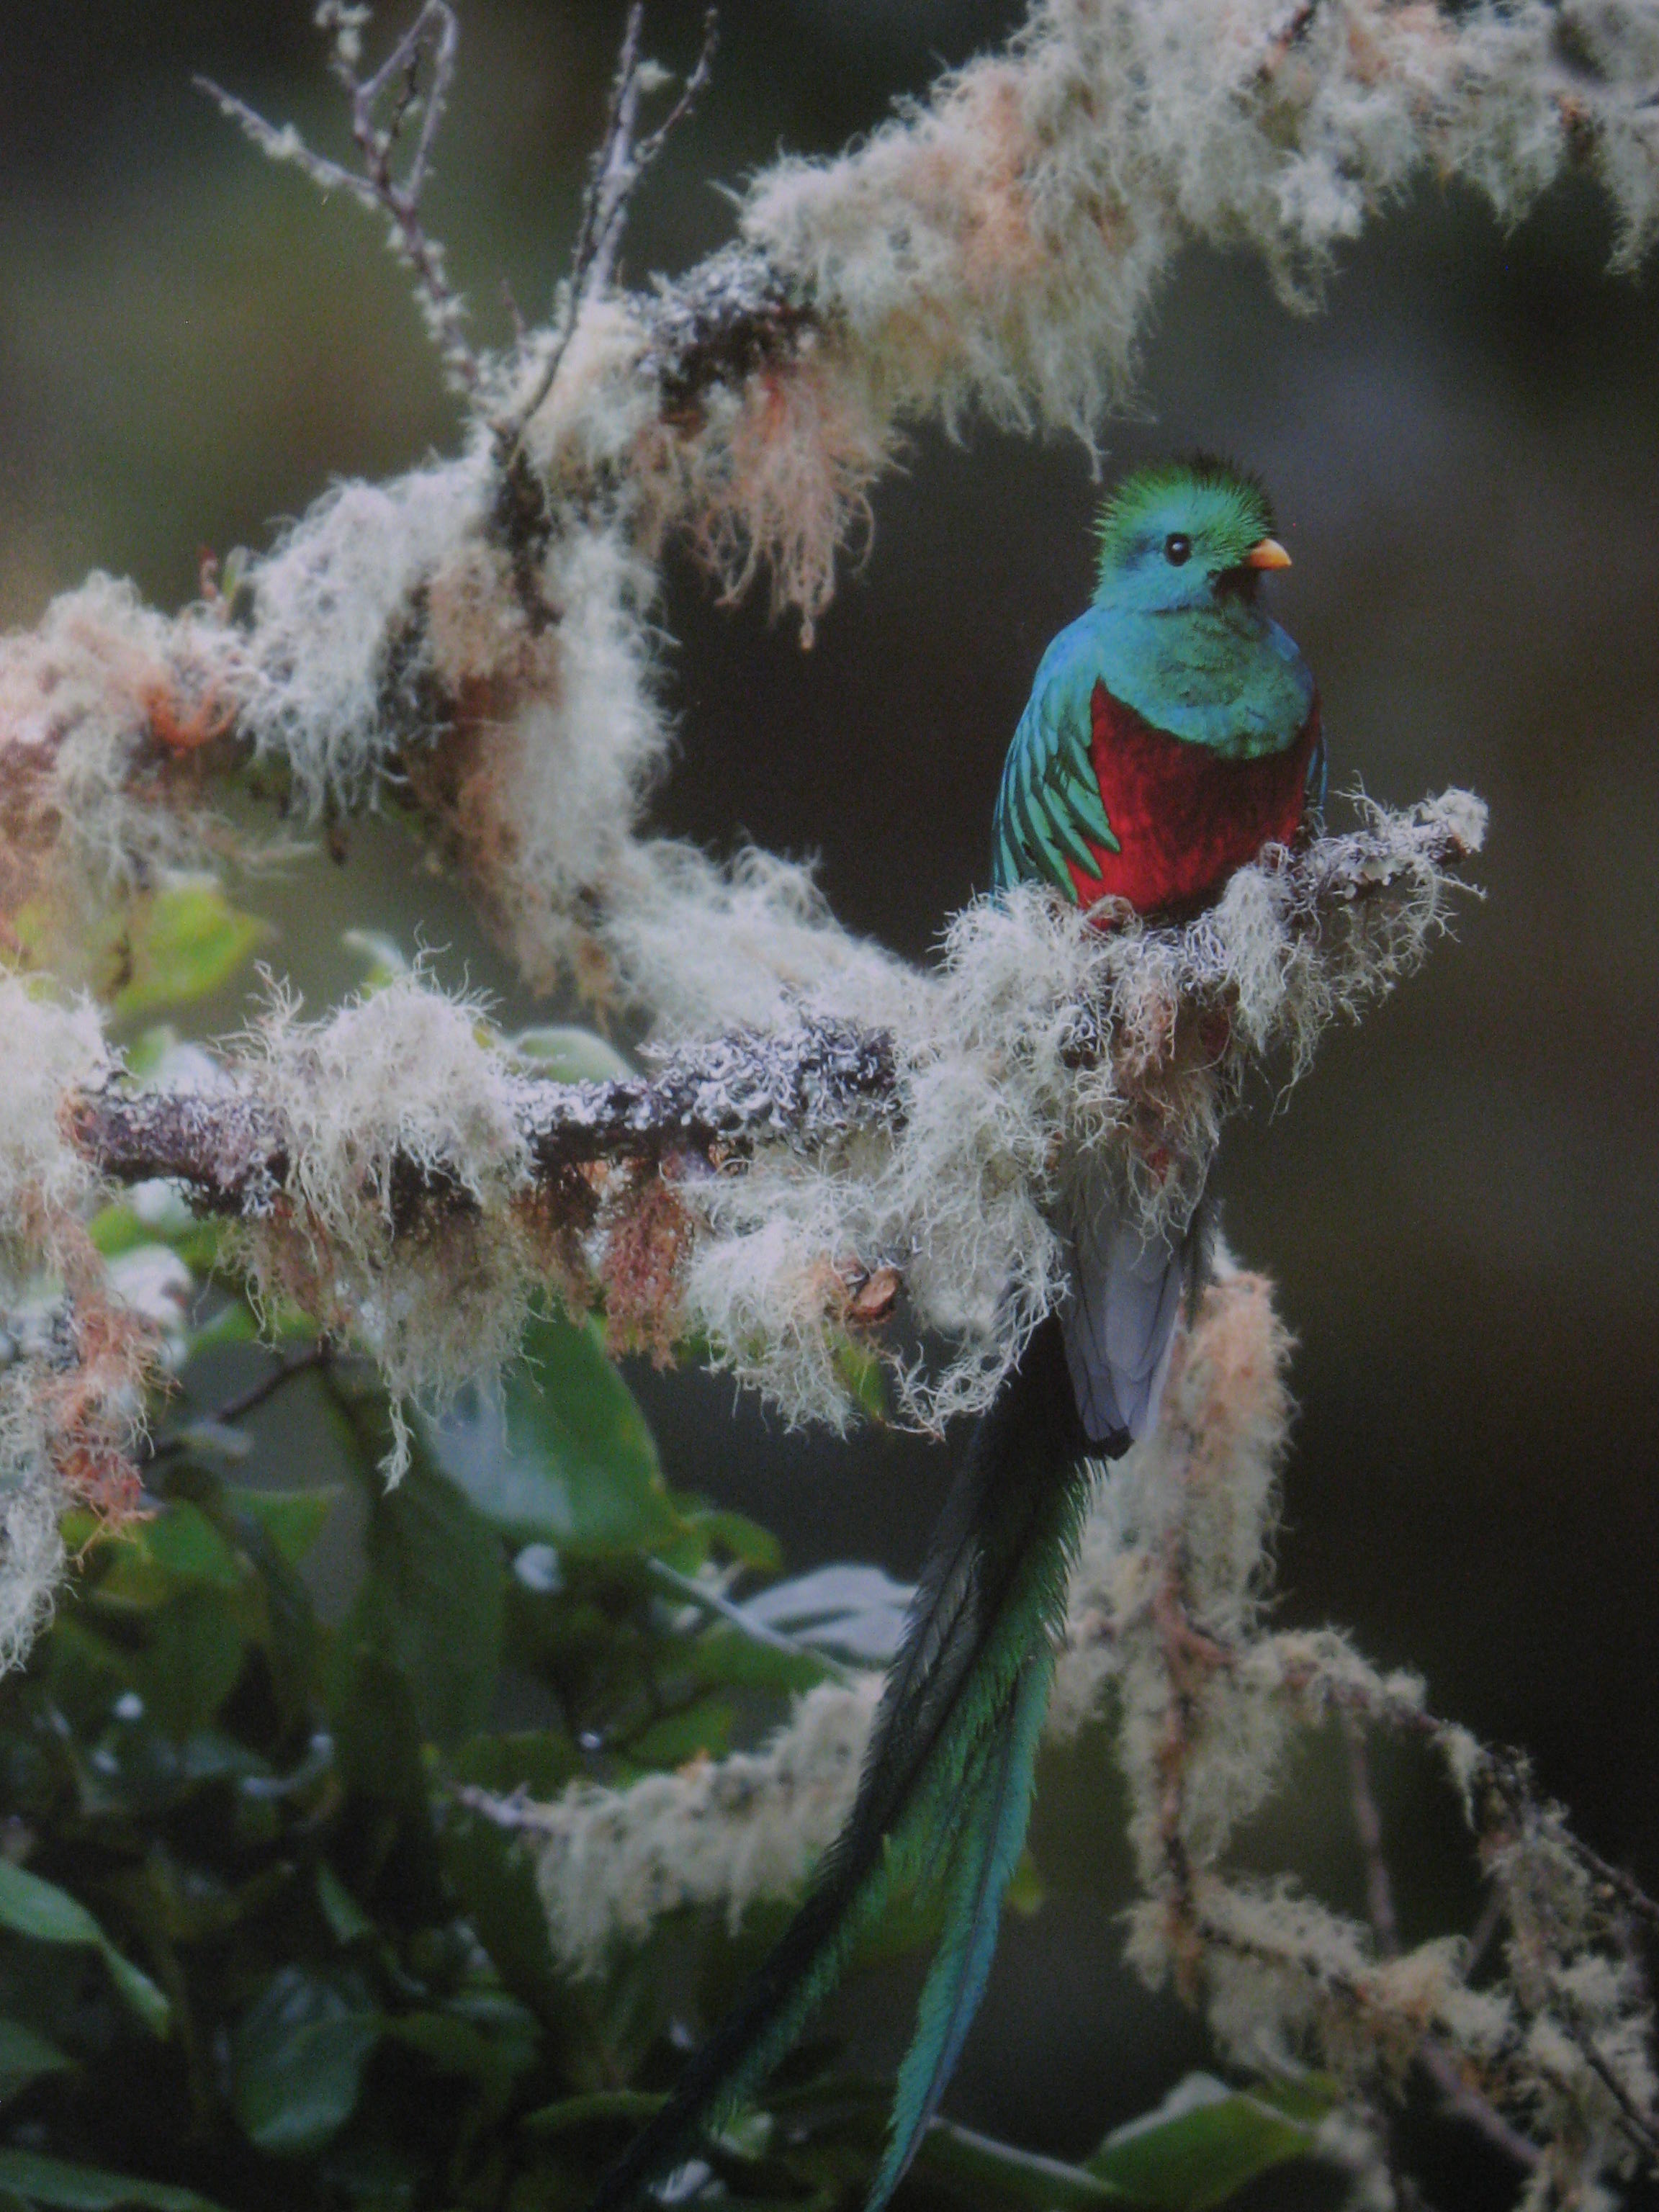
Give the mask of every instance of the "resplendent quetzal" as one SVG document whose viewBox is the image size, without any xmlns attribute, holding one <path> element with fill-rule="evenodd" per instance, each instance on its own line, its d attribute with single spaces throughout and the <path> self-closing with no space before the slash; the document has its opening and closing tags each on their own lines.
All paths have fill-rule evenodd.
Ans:
<svg viewBox="0 0 1659 2212">
<path fill-rule="evenodd" d="M 1023 1848 L 1073 1549 L 1099 1461 L 1119 1456 L 1154 1423 L 1196 1228 L 1149 1240 L 1122 1212 L 1104 1164 L 1075 1167 L 1056 1223 L 1071 1254 L 1072 1295 L 1036 1331 L 975 1431 L 941 1517 L 874 1723 L 854 1805 L 801 1908 L 738 2003 L 690 2062 L 675 2094 L 604 2180 L 594 2211 L 623 2204 L 679 2159 L 777 2063 L 896 1889 L 942 1875 L 948 1885 L 944 1933 L 920 2001 L 917 2030 L 900 2070 L 889 2142 L 868 2203 L 878 2212 L 906 2172 L 947 2085 L 988 1978 L 1005 1890 Z M 1039 879 L 1084 908 L 1111 896 L 1146 915 L 1192 915 L 1266 844 L 1293 837 L 1322 761 L 1316 686 L 1294 644 L 1257 605 L 1261 573 L 1289 565 L 1261 487 L 1231 465 L 1203 456 L 1148 467 L 1127 479 L 1103 510 L 1094 604 L 1048 647 L 1008 754 L 994 818 L 993 872 L 997 889 Z"/>
</svg>

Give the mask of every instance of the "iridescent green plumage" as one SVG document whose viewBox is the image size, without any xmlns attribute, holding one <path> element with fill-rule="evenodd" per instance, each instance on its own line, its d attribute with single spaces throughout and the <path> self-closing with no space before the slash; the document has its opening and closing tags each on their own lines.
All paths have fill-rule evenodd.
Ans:
<svg viewBox="0 0 1659 2212">
<path fill-rule="evenodd" d="M 1075 899 L 1079 874 L 1144 904 L 1145 871 L 1102 869 L 1102 854 L 1122 854 L 1124 823 L 1114 817 L 1114 793 L 1097 749 L 1097 690 L 1147 726 L 1221 760 L 1255 761 L 1285 752 L 1295 745 L 1314 707 L 1313 683 L 1291 640 L 1256 605 L 1255 558 L 1273 541 L 1272 506 L 1255 480 L 1218 460 L 1159 463 L 1127 478 L 1104 504 L 1097 529 L 1100 550 L 1095 603 L 1047 649 L 1009 750 L 993 824 L 993 877 L 998 888 L 1040 878 Z M 1168 549 L 1185 546 L 1177 562 Z"/>
<path fill-rule="evenodd" d="M 1058 1331 L 1047 1322 L 978 1430 L 944 1511 L 878 1714 L 854 1807 L 798 1915 L 738 2005 L 689 2063 L 674 2096 L 606 2178 L 592 2212 L 625 2204 L 739 2101 L 789 2047 L 860 1936 L 878 1922 L 891 1898 L 949 1869 L 951 1899 L 946 1929 L 923 1996 L 918 2032 L 902 2072 L 893 2138 L 869 2203 L 874 2212 L 900 2179 L 936 2106 L 984 1984 L 1007 1879 L 1023 1846 L 1030 1798 L 1030 1771 L 1086 1489 L 1072 1472 L 1085 1443 L 1073 1409 Z"/>
</svg>

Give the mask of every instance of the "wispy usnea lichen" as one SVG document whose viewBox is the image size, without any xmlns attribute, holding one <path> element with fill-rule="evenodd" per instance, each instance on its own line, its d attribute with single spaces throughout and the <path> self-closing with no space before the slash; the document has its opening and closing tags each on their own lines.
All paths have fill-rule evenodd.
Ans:
<svg viewBox="0 0 1659 2212">
<path fill-rule="evenodd" d="M 0 1674 L 22 1656 L 50 1607 L 65 1564 L 58 1518 L 70 1504 L 84 1503 L 111 1521 L 131 1513 L 138 1487 L 131 1455 L 145 1425 L 145 1389 L 155 1377 L 158 1334 L 150 1319 L 123 1299 L 88 1239 L 82 1222 L 99 1179 L 70 1141 L 62 1115 L 66 1098 L 106 1078 L 112 1064 L 91 1006 L 62 1006 L 14 978 L 0 977 L 0 1024 L 8 1043 L 0 1100 Z"/>
<path fill-rule="evenodd" d="M 915 970 L 848 935 L 781 864 L 753 866 L 732 897 L 702 864 L 677 855 L 653 890 L 662 927 L 633 948 L 662 994 L 695 1012 L 696 1035 L 659 1065 L 657 1087 L 552 1086 L 529 1075 L 472 1006 L 414 974 L 314 1022 L 279 996 L 248 1036 L 225 1048 L 215 1097 L 66 1084 L 58 1099 L 90 1163 L 121 1177 L 183 1174 L 203 1201 L 238 1216 L 254 1281 L 374 1353 L 396 1399 L 441 1399 L 510 1358 L 533 1297 L 545 1290 L 603 1308 L 613 1341 L 663 1355 L 693 1336 L 792 1421 L 843 1426 L 860 1415 L 847 1355 L 856 1346 L 888 1361 L 896 1417 L 928 1429 L 984 1407 L 1066 1279 L 1052 1218 L 1068 1175 L 1105 1162 L 1146 1218 L 1184 1227 L 1250 1068 L 1298 1073 L 1325 1026 L 1413 969 L 1446 919 L 1459 866 L 1484 834 L 1479 804 L 1456 793 L 1240 870 L 1214 908 L 1182 926 L 1083 915 L 1040 886 L 975 902 L 954 921 L 936 966 Z M 746 959 L 711 958 L 709 907 L 741 925 Z M 938 1349 L 925 1360 L 909 1349 L 920 1328 Z M 878 1276 L 886 1287 L 873 1305 L 858 1293 Z"/>
<path fill-rule="evenodd" d="M 623 1791 L 578 1787 L 533 1815 L 540 1887 L 561 1959 L 580 1971 L 598 1972 L 618 1940 L 639 1940 L 662 1916 L 687 1906 L 720 1908 L 735 1929 L 750 1906 L 797 1893 L 850 1808 L 881 1684 L 873 1674 L 854 1686 L 823 1685 L 801 1698 L 788 1728 L 759 1751 L 696 1762 L 673 1774 L 654 1775 Z"/>
</svg>

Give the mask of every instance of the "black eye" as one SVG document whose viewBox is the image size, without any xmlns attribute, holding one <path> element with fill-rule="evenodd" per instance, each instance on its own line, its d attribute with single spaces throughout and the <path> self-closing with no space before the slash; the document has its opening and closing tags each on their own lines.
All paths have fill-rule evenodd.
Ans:
<svg viewBox="0 0 1659 2212">
<path fill-rule="evenodd" d="M 1190 538 L 1186 534 L 1176 532 L 1167 537 L 1164 547 L 1164 556 L 1171 565 L 1181 566 L 1189 558 L 1192 549 Z"/>
</svg>

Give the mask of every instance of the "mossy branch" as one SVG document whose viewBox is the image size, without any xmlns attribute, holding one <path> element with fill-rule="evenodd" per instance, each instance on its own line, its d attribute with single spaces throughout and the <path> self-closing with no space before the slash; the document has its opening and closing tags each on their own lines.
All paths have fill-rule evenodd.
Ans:
<svg viewBox="0 0 1659 2212">
<path fill-rule="evenodd" d="M 572 1198 L 568 1170 L 599 1164 L 659 1166 L 669 1155 L 729 1169 L 763 1142 L 808 1148 L 860 1127 L 895 1126 L 904 1117 L 900 1060 L 889 1032 L 818 1016 L 775 1031 L 739 1031 L 671 1053 L 649 1077 L 570 1083 L 504 1074 L 501 1089 L 523 1152 L 526 1188 L 539 1188 L 556 1207 Z M 115 1078 L 67 1103 L 65 1127 L 85 1162 L 101 1177 L 125 1185 L 160 1176 L 179 1180 L 203 1212 L 255 1220 L 266 1218 L 293 1172 L 292 1146 L 282 1114 L 250 1088 L 246 1073 L 218 1088 L 133 1090 Z M 1313 940 L 1342 917 L 1395 898 L 1402 884 L 1456 871 L 1480 846 L 1480 818 L 1437 805 L 1381 829 L 1316 838 L 1262 864 L 1284 890 L 1296 938 Z M 1181 1018 L 1230 1011 L 1239 987 L 1224 961 L 1207 979 L 1200 963 L 1206 935 L 1201 924 L 1161 933 L 1186 951 L 1186 1006 L 1170 1011 L 1170 1036 L 1182 1027 Z M 1109 1009 L 1082 1002 L 1066 1022 L 1065 1061 L 1079 1069 L 1110 1054 L 1120 1024 Z M 392 1187 L 465 1206 L 473 1202 L 463 1181 L 446 1176 L 430 1143 L 392 1167 Z"/>
</svg>

